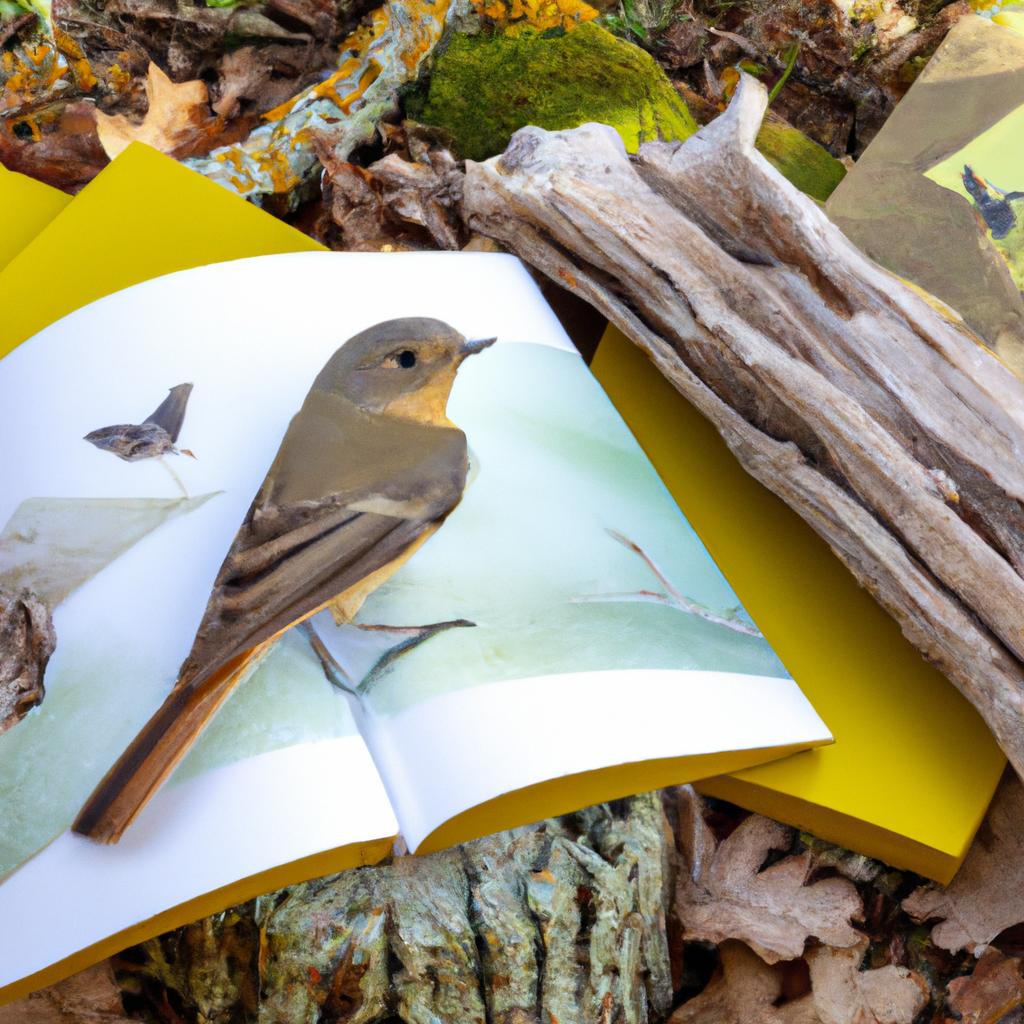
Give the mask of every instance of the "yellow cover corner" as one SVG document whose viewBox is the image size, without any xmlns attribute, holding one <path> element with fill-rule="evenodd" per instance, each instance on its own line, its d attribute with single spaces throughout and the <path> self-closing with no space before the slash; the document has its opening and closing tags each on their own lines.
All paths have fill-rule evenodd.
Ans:
<svg viewBox="0 0 1024 1024">
<path fill-rule="evenodd" d="M 0 271 L 0 308 L 6 310 L 0 328 L 0 358 L 50 323 L 98 298 L 149 279 L 196 266 L 253 256 L 323 249 L 306 235 L 144 144 L 134 143 L 106 168 Z M 7 179 L 0 177 L 0 202 Z"/>
<path fill-rule="evenodd" d="M 734 590 L 835 737 L 834 744 L 700 783 L 699 789 L 808 830 L 825 839 L 946 883 L 963 859 L 999 782 L 1006 761 L 980 716 L 951 683 L 927 663 L 818 536 L 795 512 L 746 474 L 715 430 L 616 328 L 608 328 L 591 367 Z"/>
<path fill-rule="evenodd" d="M 7 264 L 51 221 L 70 203 L 72 197 L 58 190 L 19 173 L 9 171 L 0 164 L 0 259 L 0 269 Z"/>
</svg>

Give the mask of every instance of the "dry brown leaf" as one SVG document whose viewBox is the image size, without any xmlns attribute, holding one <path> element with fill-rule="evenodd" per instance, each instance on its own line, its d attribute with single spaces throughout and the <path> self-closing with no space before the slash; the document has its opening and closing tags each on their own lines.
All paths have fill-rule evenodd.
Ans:
<svg viewBox="0 0 1024 1024">
<path fill-rule="evenodd" d="M 104 961 L 61 982 L 13 1003 L 0 1007 L 0 1024 L 131 1024 L 131 1018 L 124 1012 L 121 996 L 108 961 Z"/>
<path fill-rule="evenodd" d="M 972 974 L 952 980 L 947 987 L 949 1006 L 958 1016 L 962 1024 L 1000 1024 L 1011 1010 L 1024 1005 L 1024 960 L 1006 957 L 996 949 L 988 949 L 976 965 Z"/>
<path fill-rule="evenodd" d="M 794 838 L 794 830 L 756 814 L 747 818 L 719 845 L 702 817 L 700 798 L 686 786 L 679 800 L 683 851 L 690 869 L 681 872 L 676 886 L 675 909 L 687 939 L 701 939 L 717 943 L 730 939 L 743 939 L 769 963 L 802 956 L 807 939 L 813 936 L 830 945 L 840 947 L 855 946 L 863 937 L 850 925 L 850 919 L 862 913 L 862 904 L 855 887 L 845 878 L 829 878 L 807 885 L 814 858 L 807 852 L 787 857 L 762 871 L 761 866 L 772 851 L 788 850 Z"/>
<path fill-rule="evenodd" d="M 11 118 L 0 121 L 0 161 L 7 169 L 17 171 L 67 192 L 76 193 L 109 162 L 98 138 L 95 122 L 95 105 L 88 101 L 66 102 L 62 100 L 22 121 Z M 19 135 L 25 125 L 34 131 L 27 139 Z"/>
<path fill-rule="evenodd" d="M 271 75 L 271 65 L 255 46 L 244 46 L 225 54 L 221 62 L 220 73 L 221 79 L 220 96 L 213 106 L 215 112 L 226 119 L 230 119 L 238 113 L 242 101 L 255 95 Z"/>
<path fill-rule="evenodd" d="M 6 594 L 0 587 L 0 735 L 22 720 L 26 714 L 43 700 L 45 694 L 44 677 L 47 664 L 56 647 L 56 637 L 49 608 L 29 590 Z"/>
<path fill-rule="evenodd" d="M 385 248 L 416 249 L 422 248 L 459 249 L 465 244 L 467 234 L 460 215 L 463 173 L 442 138 L 431 136 L 431 129 L 408 122 L 401 127 L 387 126 L 381 130 L 388 147 L 395 150 L 366 168 L 335 159 L 327 150 L 320 153 L 325 170 L 325 206 L 336 229 L 338 247 L 348 250 L 373 251 Z"/>
<path fill-rule="evenodd" d="M 910 1024 L 929 1001 L 927 985 L 921 976 L 905 968 L 890 966 L 862 972 L 858 968 L 867 946 L 866 939 L 851 949 L 816 948 L 807 956 L 812 992 L 786 1001 L 785 976 L 781 965 L 768 965 L 740 942 L 729 940 L 720 946 L 721 970 L 702 992 L 677 1010 L 668 1024 Z"/>
<path fill-rule="evenodd" d="M 902 907 L 917 922 L 941 917 L 942 922 L 932 929 L 931 938 L 938 947 L 954 952 L 965 948 L 977 954 L 1003 930 L 1024 921 L 1024 787 L 1016 776 L 1008 772 L 1001 785 L 986 818 L 961 869 L 948 887 L 925 886 L 917 889 L 903 902 Z"/>
<path fill-rule="evenodd" d="M 99 139 L 108 156 L 113 159 L 133 142 L 139 141 L 168 154 L 194 150 L 199 139 L 213 136 L 222 124 L 210 114 L 207 85 L 199 80 L 176 84 L 152 61 L 149 65 L 146 87 L 148 102 L 147 113 L 140 124 L 135 124 L 123 115 L 109 115 L 97 110 L 96 116 Z"/>
<path fill-rule="evenodd" d="M 858 946 L 846 949 L 818 948 L 808 954 L 813 1002 L 821 1024 L 912 1024 L 917 1015 L 929 1002 L 928 984 L 922 976 L 906 968 L 890 965 L 866 971 L 858 969 L 868 945 L 866 940 Z"/>
<path fill-rule="evenodd" d="M 780 967 L 767 965 L 745 945 L 736 941 L 726 941 L 720 947 L 721 969 L 703 991 L 677 1009 L 667 1024 L 823 1024 L 815 1010 L 811 996 L 806 995 L 777 1006 L 784 994 L 784 976 Z"/>
</svg>

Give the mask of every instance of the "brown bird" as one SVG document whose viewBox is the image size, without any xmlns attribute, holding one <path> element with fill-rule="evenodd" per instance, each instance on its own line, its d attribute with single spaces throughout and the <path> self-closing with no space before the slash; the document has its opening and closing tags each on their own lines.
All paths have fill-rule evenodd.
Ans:
<svg viewBox="0 0 1024 1024">
<path fill-rule="evenodd" d="M 190 382 L 170 388 L 168 395 L 155 411 L 140 424 L 118 424 L 93 430 L 83 438 L 101 450 L 108 451 L 125 461 L 133 462 L 144 459 L 160 457 L 167 454 L 193 454 L 187 450 L 179 450 L 175 446 L 183 424 L 189 398 L 194 387 Z"/>
<path fill-rule="evenodd" d="M 369 594 L 387 580 L 440 527 L 462 497 L 468 469 L 467 438 L 447 417 L 447 402 L 460 363 L 496 339 L 470 341 L 437 319 L 409 318 L 379 324 L 351 338 L 327 362 L 290 426 L 219 572 L 191 650 L 167 699 L 96 788 L 73 825 L 73 831 L 102 842 L 115 843 L 191 746 L 247 668 L 283 632 L 329 606 L 339 622 L 351 621 Z"/>
</svg>

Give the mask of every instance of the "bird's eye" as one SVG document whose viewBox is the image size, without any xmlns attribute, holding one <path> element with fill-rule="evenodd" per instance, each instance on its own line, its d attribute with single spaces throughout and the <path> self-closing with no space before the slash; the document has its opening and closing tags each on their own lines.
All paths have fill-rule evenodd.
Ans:
<svg viewBox="0 0 1024 1024">
<path fill-rule="evenodd" d="M 397 361 L 400 367 L 408 369 L 415 366 L 417 361 L 416 353 L 411 350 L 407 349 L 400 352 L 397 357 Z"/>
</svg>

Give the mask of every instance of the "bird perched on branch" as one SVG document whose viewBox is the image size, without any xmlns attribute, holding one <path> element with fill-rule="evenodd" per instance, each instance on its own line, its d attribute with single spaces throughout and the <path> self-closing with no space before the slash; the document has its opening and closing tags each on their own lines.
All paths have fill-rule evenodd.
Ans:
<svg viewBox="0 0 1024 1024">
<path fill-rule="evenodd" d="M 140 424 L 119 424 L 97 429 L 87 434 L 83 439 L 101 450 L 108 451 L 125 461 L 131 462 L 173 454 L 193 454 L 186 449 L 180 450 L 175 446 L 182 427 L 193 384 L 186 383 L 170 388 L 168 395 L 152 414 Z"/>
<path fill-rule="evenodd" d="M 379 324 L 351 338 L 328 360 L 290 426 L 219 572 L 192 647 L 169 696 L 93 792 L 74 822 L 73 831 L 102 842 L 115 843 L 178 763 L 245 672 L 281 633 L 328 607 L 339 622 L 351 621 L 369 594 L 390 578 L 443 523 L 462 497 L 468 471 L 467 436 L 447 418 L 447 401 L 460 364 L 496 339 L 469 341 L 442 321 L 412 317 Z"/>
</svg>

